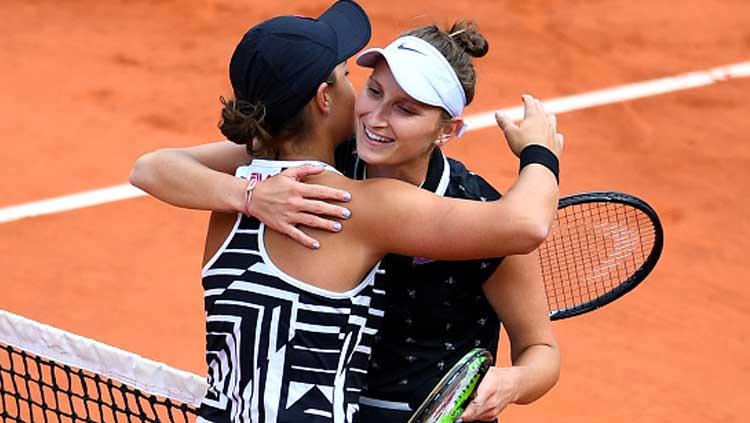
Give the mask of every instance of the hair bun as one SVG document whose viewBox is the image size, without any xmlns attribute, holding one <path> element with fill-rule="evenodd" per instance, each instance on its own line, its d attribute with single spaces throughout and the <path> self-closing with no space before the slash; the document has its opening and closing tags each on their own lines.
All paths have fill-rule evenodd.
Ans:
<svg viewBox="0 0 750 423">
<path fill-rule="evenodd" d="M 489 50 L 489 46 L 487 41 L 479 31 L 477 25 L 474 21 L 456 21 L 449 31 L 450 37 L 462 48 L 470 55 L 477 58 L 485 56 Z"/>
<path fill-rule="evenodd" d="M 239 99 L 231 100 L 225 100 L 222 96 L 220 100 L 223 105 L 222 113 L 222 119 L 219 123 L 219 128 L 224 136 L 229 140 L 237 144 L 246 144 L 251 145 L 253 140 L 260 132 L 264 132 L 260 125 L 265 116 L 265 108 L 261 105 L 253 104 Z"/>
</svg>

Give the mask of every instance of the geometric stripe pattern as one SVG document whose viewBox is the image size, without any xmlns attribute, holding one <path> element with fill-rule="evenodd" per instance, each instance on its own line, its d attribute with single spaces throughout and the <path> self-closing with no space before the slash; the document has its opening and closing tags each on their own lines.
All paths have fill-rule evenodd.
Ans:
<svg viewBox="0 0 750 423">
<path fill-rule="evenodd" d="M 206 315 L 206 356 L 209 389 L 199 409 L 200 422 L 352 422 L 356 420 L 360 392 L 364 387 L 372 345 L 383 313 L 384 291 L 375 284 L 380 278 L 377 265 L 353 290 L 341 293 L 324 290 L 293 278 L 277 268 L 269 258 L 262 241 L 265 226 L 256 219 L 239 214 L 234 227 L 220 249 L 203 269 L 204 302 Z M 283 170 L 284 162 L 256 161 L 244 170 L 244 175 L 261 173 L 263 178 Z"/>
</svg>

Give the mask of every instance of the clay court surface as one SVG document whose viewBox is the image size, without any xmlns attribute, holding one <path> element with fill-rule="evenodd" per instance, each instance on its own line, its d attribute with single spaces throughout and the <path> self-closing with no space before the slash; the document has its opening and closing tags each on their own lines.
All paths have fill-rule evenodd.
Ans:
<svg viewBox="0 0 750 423">
<path fill-rule="evenodd" d="M 747 252 L 750 248 L 750 78 L 738 78 L 699 88 L 560 114 L 558 128 L 567 136 L 560 191 L 620 190 L 645 198 L 659 212 L 667 234 L 662 260 L 647 281 L 630 294 L 602 310 L 554 325 L 564 354 L 561 380 L 547 396 L 530 406 L 511 406 L 503 416 L 503 422 L 745 422 L 750 411 L 750 293 Z M 3 26 L 0 30 L 0 122 L 0 207 L 125 183 L 132 164 L 140 154 L 161 147 L 190 145 L 221 139 L 217 128 L 220 95 L 229 95 L 227 61 L 238 39 L 250 25 L 276 14 L 317 15 L 329 2 L 314 0 L 237 2 L 204 0 L 175 2 L 7 1 L 2 5 Z M 208 213 L 176 209 L 147 197 L 0 224 L 1 308 L 200 374 L 203 370 L 203 310 L 199 275 L 202 244 Z M 480 76 L 477 98 L 467 115 L 518 105 L 524 91 L 547 99 L 750 60 L 750 1 L 493 1 L 362 0 L 375 26 L 371 45 L 383 45 L 403 30 L 432 21 L 445 24 L 460 16 L 475 17 L 490 42 L 490 54 L 477 62 Z M 518 167 L 495 128 L 472 131 L 446 150 L 503 190 L 508 187 Z M 354 85 L 361 87 L 367 72 L 352 65 Z"/>
</svg>

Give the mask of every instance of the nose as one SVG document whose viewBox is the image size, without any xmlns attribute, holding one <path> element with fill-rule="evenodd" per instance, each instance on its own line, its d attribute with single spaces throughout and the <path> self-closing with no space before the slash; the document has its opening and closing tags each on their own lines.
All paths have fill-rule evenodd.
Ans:
<svg viewBox="0 0 750 423">
<path fill-rule="evenodd" d="M 369 127 L 376 128 L 383 128 L 388 125 L 386 112 L 385 108 L 382 104 L 377 106 L 368 114 L 367 118 L 366 123 Z"/>
</svg>

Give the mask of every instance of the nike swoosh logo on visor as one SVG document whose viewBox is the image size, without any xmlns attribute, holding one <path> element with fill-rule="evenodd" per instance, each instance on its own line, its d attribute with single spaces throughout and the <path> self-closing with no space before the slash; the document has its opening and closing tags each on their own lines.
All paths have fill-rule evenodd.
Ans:
<svg viewBox="0 0 750 423">
<path fill-rule="evenodd" d="M 405 50 L 417 53 L 421 55 L 427 56 L 426 54 L 418 50 L 408 47 L 404 44 L 400 44 L 397 48 L 403 50 Z"/>
</svg>

